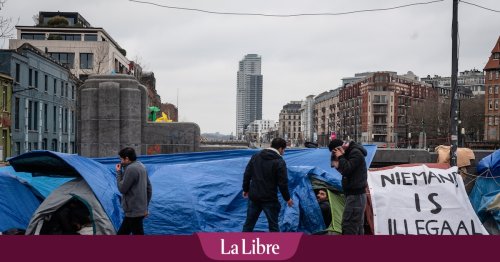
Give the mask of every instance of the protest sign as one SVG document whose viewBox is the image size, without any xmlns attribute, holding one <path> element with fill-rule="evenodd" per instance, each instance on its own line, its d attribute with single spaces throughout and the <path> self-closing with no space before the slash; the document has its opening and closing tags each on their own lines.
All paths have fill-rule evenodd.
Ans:
<svg viewBox="0 0 500 262">
<path fill-rule="evenodd" d="M 374 215 L 374 227 L 376 235 L 475 235 L 488 234 L 476 215 L 466 193 L 462 178 L 458 173 L 457 167 L 452 167 L 447 169 L 431 168 L 425 165 L 415 165 L 417 166 L 397 167 L 383 170 L 369 171 L 368 180 Z"/>
</svg>

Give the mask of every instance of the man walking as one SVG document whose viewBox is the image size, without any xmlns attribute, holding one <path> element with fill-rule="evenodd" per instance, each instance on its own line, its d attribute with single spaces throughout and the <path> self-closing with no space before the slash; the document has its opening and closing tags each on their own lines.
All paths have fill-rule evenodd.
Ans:
<svg viewBox="0 0 500 262">
<path fill-rule="evenodd" d="M 345 143 L 341 140 L 335 139 L 329 143 L 329 149 L 332 153 L 331 157 L 332 165 L 342 174 L 342 186 L 346 199 L 342 222 L 342 234 L 347 235 L 364 235 L 364 215 L 366 203 L 366 196 L 365 189 L 367 185 L 367 169 L 365 159 L 367 152 L 364 147 L 352 141 L 349 143 Z"/>
<path fill-rule="evenodd" d="M 271 147 L 263 150 L 253 155 L 246 167 L 243 180 L 243 197 L 249 198 L 248 202 L 247 215 L 245 223 L 243 227 L 243 232 L 252 232 L 261 212 L 264 211 L 267 219 L 270 232 L 279 232 L 278 218 L 281 207 L 277 195 L 277 190 L 279 189 L 283 198 L 291 208 L 293 201 L 290 197 L 288 189 L 288 181 L 286 164 L 282 157 L 286 147 L 286 141 L 281 138 L 274 138 L 271 143 Z"/>
<path fill-rule="evenodd" d="M 143 224 L 143 220 L 148 214 L 148 207 L 152 194 L 152 189 L 145 166 L 137 160 L 136 154 L 134 148 L 126 147 L 119 151 L 120 163 L 116 165 L 117 179 L 117 185 L 119 190 L 122 194 L 122 207 L 125 213 L 125 217 L 118 231 L 117 235 L 128 235 L 132 233 L 134 235 L 144 235 Z"/>
</svg>

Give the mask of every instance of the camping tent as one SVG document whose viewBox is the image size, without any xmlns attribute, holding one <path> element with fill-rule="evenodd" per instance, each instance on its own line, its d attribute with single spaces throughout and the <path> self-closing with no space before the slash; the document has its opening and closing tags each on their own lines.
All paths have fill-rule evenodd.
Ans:
<svg viewBox="0 0 500 262">
<path fill-rule="evenodd" d="M 246 214 L 246 200 L 241 195 L 242 175 L 250 157 L 259 150 L 232 150 L 228 151 L 203 152 L 147 156 L 142 156 L 138 159 L 145 164 L 153 187 L 153 196 L 149 208 L 150 214 L 144 221 L 146 234 L 190 234 L 196 232 L 237 232 L 241 230 Z M 282 231 L 297 231 L 311 233 L 323 230 L 325 226 L 321 214 L 310 180 L 312 178 L 320 180 L 341 191 L 341 175 L 330 167 L 330 153 L 326 148 L 321 149 L 297 149 L 287 150 L 284 157 L 288 168 L 290 192 L 295 204 L 290 208 L 281 208 L 279 224 Z M 119 161 L 117 157 L 92 159 L 71 155 L 46 151 L 34 151 L 14 158 L 9 161 L 18 172 L 31 172 L 34 176 L 55 175 L 64 177 L 83 178 L 86 182 L 114 227 L 117 231 L 123 215 L 119 202 L 120 195 L 117 189 L 114 174 L 114 166 Z M 364 145 L 368 152 L 366 159 L 369 167 L 376 150 L 376 146 Z M 267 231 L 267 224 L 264 219 L 260 219 L 255 229 L 259 231 Z M 47 209 L 56 208 L 57 204 L 47 205 Z M 285 207 L 284 201 L 280 199 Z"/>
<path fill-rule="evenodd" d="M 47 215 L 74 197 L 80 198 L 89 204 L 89 210 L 97 212 L 93 219 L 102 219 L 106 221 L 96 221 L 96 233 L 103 233 L 115 232 L 120 225 L 123 213 L 120 207 L 120 194 L 116 186 L 116 182 L 113 171 L 90 159 L 74 155 L 48 151 L 34 151 L 15 157 L 8 161 L 17 172 L 27 172 L 32 173 L 33 177 L 46 176 L 56 176 L 61 178 L 53 180 L 60 185 L 62 181 L 67 183 L 53 191 L 51 193 L 37 211 L 31 222 L 37 222 L 36 216 L 43 216 Z M 75 184 L 67 182 L 70 178 L 83 178 L 84 181 L 79 184 L 69 191 L 68 187 Z M 97 201 L 93 200 L 92 195 L 94 195 Z M 108 228 L 111 223 L 112 229 Z M 100 213 L 101 208 L 104 212 Z"/>
<path fill-rule="evenodd" d="M 500 150 L 497 150 L 481 160 L 477 166 L 477 172 L 479 175 L 476 180 L 474 187 L 469 197 L 473 207 L 486 229 L 492 234 L 500 234 Z"/>
<path fill-rule="evenodd" d="M 86 181 L 81 178 L 77 178 L 67 182 L 52 192 L 42 203 L 34 213 L 25 234 L 32 235 L 38 235 L 44 228 L 47 223 L 52 218 L 54 213 L 70 201 L 75 199 L 82 202 L 88 210 L 93 234 L 104 235 L 115 234 L 116 232 L 110 220 Z M 50 231 L 51 229 L 45 227 L 45 230 Z M 70 219 L 69 217 L 65 217 L 65 219 Z"/>
<path fill-rule="evenodd" d="M 14 228 L 25 229 L 27 226 L 31 216 L 35 210 L 40 204 L 42 200 L 40 196 L 35 189 L 28 185 L 26 181 L 6 173 L 7 172 L 0 172 L 0 232 Z"/>
</svg>

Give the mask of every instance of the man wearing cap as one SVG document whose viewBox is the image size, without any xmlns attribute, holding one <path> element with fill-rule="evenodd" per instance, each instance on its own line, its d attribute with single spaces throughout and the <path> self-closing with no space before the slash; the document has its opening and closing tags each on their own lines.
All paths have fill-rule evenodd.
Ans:
<svg viewBox="0 0 500 262">
<path fill-rule="evenodd" d="M 331 163 L 332 167 L 336 168 L 342 176 L 342 186 L 346 199 L 342 222 L 342 234 L 347 235 L 364 235 L 364 215 L 366 203 L 366 196 L 365 189 L 367 185 L 367 169 L 365 159 L 367 152 L 362 145 L 360 145 L 353 141 L 344 143 L 341 139 L 333 139 L 328 146 L 331 153 Z"/>
</svg>

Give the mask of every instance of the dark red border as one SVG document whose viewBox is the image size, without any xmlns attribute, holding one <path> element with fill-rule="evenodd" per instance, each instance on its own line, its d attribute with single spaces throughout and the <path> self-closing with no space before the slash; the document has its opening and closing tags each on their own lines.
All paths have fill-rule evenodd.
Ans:
<svg viewBox="0 0 500 262">
<path fill-rule="evenodd" d="M 53 262 L 62 261 L 66 262 L 71 261 L 111 261 L 130 262 L 173 261 L 212 261 L 204 255 L 197 235 L 190 236 L 0 236 L 0 261 L 49 261 Z M 287 261 L 310 261 L 314 262 L 329 261 L 420 261 L 458 261 L 478 261 L 495 258 L 500 236 L 361 236 L 318 236 L 304 235 L 293 258 Z"/>
</svg>

